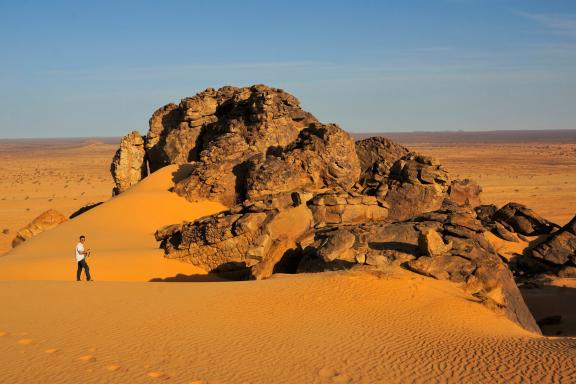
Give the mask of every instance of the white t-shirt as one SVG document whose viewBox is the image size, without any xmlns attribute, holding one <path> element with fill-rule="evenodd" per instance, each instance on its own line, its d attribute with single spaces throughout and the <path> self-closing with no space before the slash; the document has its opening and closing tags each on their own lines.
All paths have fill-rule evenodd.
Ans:
<svg viewBox="0 0 576 384">
<path fill-rule="evenodd" d="M 85 258 L 85 255 L 80 253 L 80 252 L 84 252 L 84 246 L 80 241 L 76 246 L 75 252 L 77 263 Z"/>
</svg>

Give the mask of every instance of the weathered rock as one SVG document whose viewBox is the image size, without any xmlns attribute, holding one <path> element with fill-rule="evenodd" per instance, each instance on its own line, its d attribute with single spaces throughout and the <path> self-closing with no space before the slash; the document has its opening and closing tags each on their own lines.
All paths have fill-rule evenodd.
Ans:
<svg viewBox="0 0 576 384">
<path fill-rule="evenodd" d="M 509 203 L 504 206 L 494 213 L 493 218 L 496 221 L 507 224 L 513 228 L 515 232 L 528 236 L 541 235 L 550 233 L 559 226 L 541 217 L 530 209 L 523 205 L 518 203 Z"/>
<path fill-rule="evenodd" d="M 571 262 L 576 266 L 576 215 L 571 221 L 559 230 L 555 232 L 545 241 L 537 245 L 532 251 L 532 256 L 538 259 L 544 260 L 551 263 L 561 265 Z"/>
<path fill-rule="evenodd" d="M 256 155 L 264 156 L 282 152 L 285 147 L 291 144 L 298 138 L 300 131 L 318 121 L 310 114 L 302 110 L 297 99 L 281 90 L 258 85 L 246 88 L 223 87 L 217 91 L 205 91 L 211 93 L 210 100 L 216 100 L 217 104 L 215 108 L 212 102 L 207 107 L 203 104 L 207 99 L 203 92 L 193 98 L 183 100 L 180 109 L 186 108 L 185 119 L 190 119 L 189 126 L 202 127 L 193 150 L 199 155 L 187 157 L 191 159 L 197 158 L 191 175 L 177 184 L 174 191 L 192 201 L 206 199 L 218 200 L 231 206 L 244 200 L 246 196 L 246 178 L 250 165 L 249 160 Z M 203 115 L 214 109 L 214 115 Z"/>
<path fill-rule="evenodd" d="M 495 205 L 491 204 L 489 205 L 480 205 L 475 207 L 475 211 L 478 221 L 479 219 L 486 228 L 491 228 L 491 226 L 494 222 L 493 217 L 498 209 Z"/>
<path fill-rule="evenodd" d="M 499 237 L 507 241 L 514 242 L 519 242 L 518 238 L 509 230 L 503 225 L 499 222 L 495 222 L 492 229 L 492 233 L 493 233 Z"/>
<path fill-rule="evenodd" d="M 420 233 L 418 241 L 418 246 L 420 251 L 423 255 L 432 256 L 437 256 L 442 255 L 448 252 L 452 247 L 452 243 L 445 244 L 442 238 L 436 230 L 428 229 Z"/>
<path fill-rule="evenodd" d="M 481 204 L 480 198 L 480 194 L 482 189 L 477 183 L 472 180 L 468 179 L 461 180 L 453 180 L 449 188 L 448 193 L 448 197 L 454 202 L 460 205 L 467 205 L 471 207 L 475 207 Z"/>
<path fill-rule="evenodd" d="M 316 233 L 316 240 L 305 248 L 298 272 L 314 272 L 337 269 L 347 269 L 359 264 L 366 264 L 379 267 L 403 263 L 414 272 L 439 279 L 449 280 L 461 284 L 465 291 L 475 296 L 483 303 L 493 310 L 499 312 L 533 332 L 540 332 L 532 316 L 526 306 L 507 266 L 499 257 L 489 242 L 484 238 L 483 227 L 479 221 L 474 218 L 475 214 L 466 207 L 449 206 L 441 210 L 427 213 L 402 222 L 376 222 L 342 226 L 328 226 Z M 352 237 L 347 234 L 353 234 L 356 240 L 352 243 Z M 338 250 L 332 252 L 332 247 Z M 344 240 L 342 233 L 346 233 Z"/>
<path fill-rule="evenodd" d="M 307 203 L 314 217 L 315 227 L 321 227 L 331 224 L 357 224 L 367 222 L 384 220 L 388 214 L 388 208 L 379 203 L 374 196 L 356 196 L 346 193 L 329 192 L 318 194 Z"/>
<path fill-rule="evenodd" d="M 18 231 L 12 242 L 12 247 L 15 247 L 44 231 L 51 229 L 63 222 L 67 221 L 67 217 L 61 213 L 53 209 L 49 209 L 34 219 L 26 226 Z"/>
<path fill-rule="evenodd" d="M 261 279 L 271 275 L 275 265 L 281 261 L 283 255 L 297 247 L 300 239 L 313 225 L 312 215 L 305 204 L 294 204 L 291 197 L 282 199 L 287 195 L 279 195 L 278 198 L 253 203 L 244 207 L 237 214 L 231 211 L 214 215 L 192 222 L 167 226 L 157 231 L 155 235 L 157 240 L 161 241 L 167 257 L 191 263 L 212 272 L 243 269 L 250 269 L 252 278 Z"/>
<path fill-rule="evenodd" d="M 447 195 L 450 180 L 447 172 L 431 158 L 410 153 L 395 162 L 391 169 L 388 182 L 388 191 L 385 197 L 385 201 L 389 206 L 389 218 L 393 218 L 402 220 L 416 215 L 422 213 L 439 209 Z"/>
<path fill-rule="evenodd" d="M 360 166 L 355 150 L 355 145 L 350 135 L 335 125 L 312 124 L 311 126 L 301 131 L 296 140 L 278 153 L 265 156 L 256 156 L 251 159 L 246 180 L 246 198 L 255 200 L 261 196 L 277 193 L 299 190 L 313 191 L 328 188 L 338 188 L 348 189 L 356 183 L 360 175 Z"/>
<path fill-rule="evenodd" d="M 365 189 L 365 194 L 376 194 L 376 191 L 383 181 L 388 175 L 393 164 L 399 159 L 409 153 L 408 149 L 384 137 L 371 137 L 356 142 L 356 150 L 360 163 L 362 174 L 360 178 L 360 183 Z"/>
<path fill-rule="evenodd" d="M 379 268 L 402 265 L 415 272 L 456 283 L 493 310 L 501 313 L 530 330 L 539 331 L 523 301 L 508 269 L 484 235 L 485 230 L 493 230 L 501 236 L 510 238 L 520 231 L 542 231 L 543 222 L 526 210 L 511 206 L 497 212 L 484 206 L 477 207 L 478 216 L 470 209 L 479 204 L 480 186 L 468 180 L 451 181 L 447 172 L 433 159 L 410 152 L 402 146 L 383 138 L 372 138 L 354 143 L 348 134 L 335 125 L 324 125 L 302 110 L 294 97 L 280 90 L 263 86 L 253 86 L 246 88 L 224 87 L 217 90 L 209 89 L 181 102 L 163 107 L 152 116 L 145 144 L 145 153 L 152 171 L 168 164 L 186 164 L 187 176 L 178 179 L 173 190 L 190 201 L 217 200 L 229 206 L 229 211 L 200 219 L 159 229 L 155 235 L 167 257 L 195 264 L 210 272 L 244 271 L 252 278 L 265 278 L 276 272 L 315 272 L 367 266 Z"/>
<path fill-rule="evenodd" d="M 144 138 L 136 131 L 133 132 L 123 137 L 120 144 L 120 148 L 116 152 L 112 161 L 110 170 L 115 184 L 113 191 L 113 196 L 123 192 L 147 176 L 147 168 L 146 155 L 144 145 Z"/>
</svg>

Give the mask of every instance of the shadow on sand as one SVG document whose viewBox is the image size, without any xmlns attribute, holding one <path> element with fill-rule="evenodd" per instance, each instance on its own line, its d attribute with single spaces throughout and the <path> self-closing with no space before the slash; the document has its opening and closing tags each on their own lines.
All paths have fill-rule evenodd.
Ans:
<svg viewBox="0 0 576 384">
<path fill-rule="evenodd" d="M 219 275 L 213 274 L 198 274 L 190 275 L 179 274 L 170 277 L 160 278 L 153 278 L 148 281 L 151 282 L 226 282 L 233 281 L 235 280 L 225 278 Z"/>
<path fill-rule="evenodd" d="M 528 307 L 541 329 L 543 334 L 547 336 L 576 336 L 576 295 L 576 288 L 564 286 L 552 286 L 543 281 L 536 283 L 529 283 L 521 286 L 520 289 L 523 297 Z"/>
</svg>

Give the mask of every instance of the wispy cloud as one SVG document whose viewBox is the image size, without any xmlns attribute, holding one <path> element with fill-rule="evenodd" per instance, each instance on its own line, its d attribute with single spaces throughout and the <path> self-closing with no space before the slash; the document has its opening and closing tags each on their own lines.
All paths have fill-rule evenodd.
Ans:
<svg viewBox="0 0 576 384">
<path fill-rule="evenodd" d="M 554 33 L 557 34 L 576 38 L 576 15 L 554 14 L 539 14 L 523 12 L 516 12 L 517 15 L 533 21 L 539 24 Z"/>
</svg>

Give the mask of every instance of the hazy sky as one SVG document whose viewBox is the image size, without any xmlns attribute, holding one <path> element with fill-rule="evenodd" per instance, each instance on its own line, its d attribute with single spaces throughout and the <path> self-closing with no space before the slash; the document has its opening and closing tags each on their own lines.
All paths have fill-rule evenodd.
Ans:
<svg viewBox="0 0 576 384">
<path fill-rule="evenodd" d="M 118 136 L 136 129 L 145 133 L 150 115 L 156 108 L 211 87 L 260 83 L 285 89 L 299 98 L 303 107 L 324 122 L 335 122 L 351 132 L 392 131 L 528 129 L 576 128 L 576 0 L 443 0 L 349 1 L 191 1 L 10 1 L 0 0 L 0 137 Z"/>
</svg>

